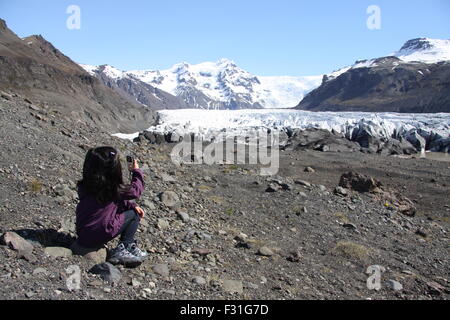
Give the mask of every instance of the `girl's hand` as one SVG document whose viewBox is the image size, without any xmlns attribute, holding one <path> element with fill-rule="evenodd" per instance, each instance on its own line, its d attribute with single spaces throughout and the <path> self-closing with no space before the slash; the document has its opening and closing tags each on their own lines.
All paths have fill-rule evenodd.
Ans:
<svg viewBox="0 0 450 320">
<path fill-rule="evenodd" d="M 135 210 L 135 212 L 141 217 L 139 218 L 144 218 L 145 214 L 144 210 L 141 208 L 137 206 L 136 206 L 134 210 Z"/>
<path fill-rule="evenodd" d="M 139 169 L 139 167 L 138 163 L 136 159 L 134 159 L 133 163 L 130 163 L 129 166 L 129 170 L 131 171 L 135 169 Z"/>
</svg>

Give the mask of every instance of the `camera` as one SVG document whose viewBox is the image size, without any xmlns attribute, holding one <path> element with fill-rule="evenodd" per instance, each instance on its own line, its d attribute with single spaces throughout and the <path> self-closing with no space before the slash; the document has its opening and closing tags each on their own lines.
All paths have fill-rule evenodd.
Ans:
<svg viewBox="0 0 450 320">
<path fill-rule="evenodd" d="M 126 158 L 126 161 L 129 163 L 133 163 L 134 161 L 134 157 L 130 155 L 129 154 Z"/>
</svg>

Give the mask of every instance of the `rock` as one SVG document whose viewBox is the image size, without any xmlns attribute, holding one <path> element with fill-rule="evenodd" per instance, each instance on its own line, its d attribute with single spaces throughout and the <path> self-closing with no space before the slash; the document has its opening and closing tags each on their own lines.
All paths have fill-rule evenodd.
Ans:
<svg viewBox="0 0 450 320">
<path fill-rule="evenodd" d="M 411 217 L 415 216 L 417 210 L 413 203 L 408 199 L 405 197 L 404 197 L 401 199 L 402 203 L 397 206 L 397 210 L 402 214 Z"/>
<path fill-rule="evenodd" d="M 68 257 L 72 256 L 72 252 L 70 249 L 62 247 L 46 247 L 44 250 L 44 252 L 48 255 L 52 257 Z"/>
<path fill-rule="evenodd" d="M 288 261 L 293 262 L 299 262 L 301 260 L 302 256 L 300 251 L 298 248 L 298 250 L 291 252 L 289 256 L 287 258 Z"/>
<path fill-rule="evenodd" d="M 349 152 L 359 150 L 360 146 L 355 142 L 349 141 L 344 137 L 340 135 L 334 134 L 327 130 L 311 128 L 301 131 L 297 131 L 292 137 L 289 141 L 286 149 L 291 150 L 291 149 L 298 150 L 310 149 L 318 151 L 327 152 L 329 151 L 334 152 Z"/>
<path fill-rule="evenodd" d="M 177 182 L 176 178 L 170 175 L 163 173 L 161 174 L 161 178 L 164 182 L 175 183 Z"/>
<path fill-rule="evenodd" d="M 2 91 L 0 91 L 0 97 L 2 97 L 4 99 L 8 100 L 12 100 L 12 96 L 7 93 L 6 93 Z"/>
<path fill-rule="evenodd" d="M 182 221 L 186 223 L 189 222 L 190 218 L 188 214 L 184 211 L 180 210 L 177 210 L 176 212 L 178 216 Z"/>
<path fill-rule="evenodd" d="M 70 249 L 71 249 L 73 254 L 82 256 L 86 259 L 91 261 L 97 264 L 99 264 L 106 261 L 107 254 L 107 250 L 103 247 L 99 248 L 87 248 L 80 245 L 79 245 L 77 241 L 75 241 L 72 245 Z"/>
<path fill-rule="evenodd" d="M 154 204 L 150 201 L 146 199 L 144 199 L 141 204 L 142 206 L 142 207 L 146 208 L 150 210 L 155 210 L 156 208 Z"/>
<path fill-rule="evenodd" d="M 161 292 L 164 293 L 171 295 L 175 295 L 176 294 L 175 290 L 171 289 L 162 289 Z"/>
<path fill-rule="evenodd" d="M 304 170 L 304 172 L 313 173 L 317 172 L 311 167 L 306 167 Z"/>
<path fill-rule="evenodd" d="M 89 270 L 89 272 L 95 274 L 99 274 L 102 279 L 111 283 L 118 283 L 120 280 L 122 276 L 121 272 L 118 269 L 108 262 L 103 262 L 105 263 L 98 264 L 93 267 Z"/>
<path fill-rule="evenodd" d="M 164 277 L 168 277 L 170 273 L 170 272 L 169 268 L 167 264 L 157 264 L 152 267 L 153 272 Z"/>
<path fill-rule="evenodd" d="M 342 187 L 339 186 L 335 188 L 334 193 L 340 195 L 347 196 L 348 194 L 348 190 Z"/>
<path fill-rule="evenodd" d="M 327 188 L 323 185 L 318 185 L 319 190 L 323 192 L 327 190 Z"/>
<path fill-rule="evenodd" d="M 32 252 L 33 250 L 33 245 L 29 242 L 14 232 L 6 232 L 2 237 L 0 240 L 0 243 L 7 246 L 12 249 L 21 252 Z"/>
<path fill-rule="evenodd" d="M 226 292 L 231 293 L 235 293 L 242 294 L 243 292 L 243 285 L 242 281 L 234 280 L 224 280 L 223 282 L 222 289 Z"/>
<path fill-rule="evenodd" d="M 415 233 L 416 234 L 424 238 L 428 237 L 427 236 L 427 233 L 423 230 L 422 229 L 418 229 Z"/>
<path fill-rule="evenodd" d="M 75 198 L 76 196 L 75 192 L 71 190 L 69 186 L 64 184 L 57 184 L 53 189 L 53 190 L 57 196 L 65 196 L 71 199 Z"/>
<path fill-rule="evenodd" d="M 66 218 L 61 219 L 60 222 L 60 229 L 59 231 L 67 232 L 75 234 L 76 232 L 76 227 L 75 222 L 76 224 L 76 218 L 74 214 L 73 216 Z"/>
<path fill-rule="evenodd" d="M 295 180 L 294 183 L 297 184 L 307 187 L 311 187 L 311 184 L 309 182 L 301 180 Z"/>
<path fill-rule="evenodd" d="M 27 261 L 33 264 L 37 263 L 38 260 L 37 259 L 35 255 L 30 251 L 19 251 L 18 253 L 18 257 Z"/>
<path fill-rule="evenodd" d="M 428 287 L 428 292 L 433 295 L 438 295 L 442 293 L 445 289 L 445 288 L 436 282 L 432 281 L 426 283 Z"/>
<path fill-rule="evenodd" d="M 194 248 L 193 250 L 192 248 L 192 253 L 198 254 L 198 255 L 202 256 L 206 256 L 213 253 L 214 251 L 213 249 L 201 248 Z"/>
<path fill-rule="evenodd" d="M 393 138 L 387 142 L 382 146 L 383 147 L 376 152 L 383 155 L 403 155 L 401 154 L 411 155 L 417 153 L 417 151 L 415 147 L 410 143 L 406 140 L 402 138 L 398 138 L 401 140 L 398 140 Z"/>
<path fill-rule="evenodd" d="M 242 233 L 240 233 L 234 237 L 235 240 L 241 242 L 246 242 L 248 238 L 248 234 L 247 236 L 246 234 L 241 232 Z"/>
<path fill-rule="evenodd" d="M 345 188 L 354 190 L 361 193 L 366 192 L 372 192 L 377 189 L 381 188 L 382 184 L 377 180 L 369 176 L 368 176 L 353 172 L 349 172 L 342 175 L 340 179 L 339 186 Z"/>
<path fill-rule="evenodd" d="M 248 289 L 252 289 L 255 290 L 259 289 L 259 286 L 256 284 L 250 282 L 244 281 L 243 283 L 243 287 Z"/>
<path fill-rule="evenodd" d="M 47 270 L 47 269 L 41 267 L 37 267 L 39 268 L 34 269 L 32 273 L 34 276 L 42 274 L 44 275 L 48 275 L 49 274 Z"/>
<path fill-rule="evenodd" d="M 282 189 L 288 191 L 292 190 L 292 186 L 290 184 L 286 183 L 283 183 L 280 185 Z"/>
<path fill-rule="evenodd" d="M 180 203 L 179 197 L 178 196 L 175 192 L 171 191 L 165 191 L 160 194 L 160 199 L 163 204 L 170 208 L 174 208 L 178 206 Z"/>
<path fill-rule="evenodd" d="M 395 291 L 399 291 L 403 290 L 403 288 L 402 284 L 394 280 L 390 280 L 392 279 L 388 280 L 386 284 L 387 284 L 387 286 Z"/>
<path fill-rule="evenodd" d="M 207 283 L 205 279 L 206 278 L 204 278 L 200 276 L 195 276 L 192 281 L 197 284 L 200 285 L 205 285 Z"/>
<path fill-rule="evenodd" d="M 351 223 L 346 223 L 342 225 L 344 226 L 343 227 L 348 229 L 355 230 L 357 229 L 356 225 L 355 225 Z"/>
<path fill-rule="evenodd" d="M 269 248 L 265 246 L 261 247 L 258 251 L 258 254 L 264 256 L 273 256 L 274 254 L 274 252 Z"/>
<path fill-rule="evenodd" d="M 151 144 L 155 144 L 156 142 L 156 138 L 154 134 L 152 132 L 148 131 L 144 131 L 143 135 Z"/>
<path fill-rule="evenodd" d="M 141 286 L 141 281 L 140 283 L 137 279 L 133 278 L 131 281 L 131 285 L 135 288 L 137 288 Z"/>
<path fill-rule="evenodd" d="M 163 229 L 167 229 L 170 225 L 170 224 L 167 220 L 163 218 L 159 218 L 157 222 L 157 225 L 158 229 L 163 230 Z"/>
<path fill-rule="evenodd" d="M 265 191 L 268 192 L 277 192 L 277 191 L 282 189 L 282 188 L 279 184 L 273 183 L 269 184 L 269 185 Z"/>
</svg>

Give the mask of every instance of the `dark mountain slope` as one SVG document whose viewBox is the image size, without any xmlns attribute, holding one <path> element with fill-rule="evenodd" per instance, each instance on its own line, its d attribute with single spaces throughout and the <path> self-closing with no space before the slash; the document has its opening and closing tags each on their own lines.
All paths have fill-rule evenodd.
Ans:
<svg viewBox="0 0 450 320">
<path fill-rule="evenodd" d="M 69 58 L 63 54 L 41 36 L 32 36 L 21 39 L 8 29 L 4 21 L 0 19 L 0 90 L 21 94 L 36 103 L 54 109 L 75 122 L 91 123 L 97 125 L 110 132 L 129 132 L 148 127 L 154 120 L 155 112 L 133 101 L 126 99 L 103 84 L 97 79 L 91 76 Z"/>
<path fill-rule="evenodd" d="M 374 60 L 373 65 L 368 67 L 352 68 L 335 78 L 329 79 L 325 76 L 321 86 L 308 94 L 296 108 L 301 110 L 322 111 L 356 111 L 379 112 L 423 113 L 450 112 L 450 62 L 441 62 L 432 64 L 419 62 L 404 62 L 395 57 L 386 57 Z"/>
</svg>

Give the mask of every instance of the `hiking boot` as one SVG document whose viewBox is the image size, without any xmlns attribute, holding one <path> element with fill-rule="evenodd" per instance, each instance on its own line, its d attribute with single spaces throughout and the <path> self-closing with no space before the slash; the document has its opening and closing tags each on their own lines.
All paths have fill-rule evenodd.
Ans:
<svg viewBox="0 0 450 320">
<path fill-rule="evenodd" d="M 137 243 L 135 240 L 134 242 L 130 244 L 127 248 L 128 251 L 133 255 L 140 258 L 142 260 L 143 260 L 148 257 L 148 253 L 145 251 L 143 251 L 137 247 Z"/>
<path fill-rule="evenodd" d="M 112 250 L 110 256 L 108 260 L 111 264 L 124 264 L 122 265 L 131 267 L 140 265 L 142 263 L 142 259 L 139 257 L 134 255 L 126 249 L 125 245 L 121 242 L 116 248 Z"/>
</svg>

